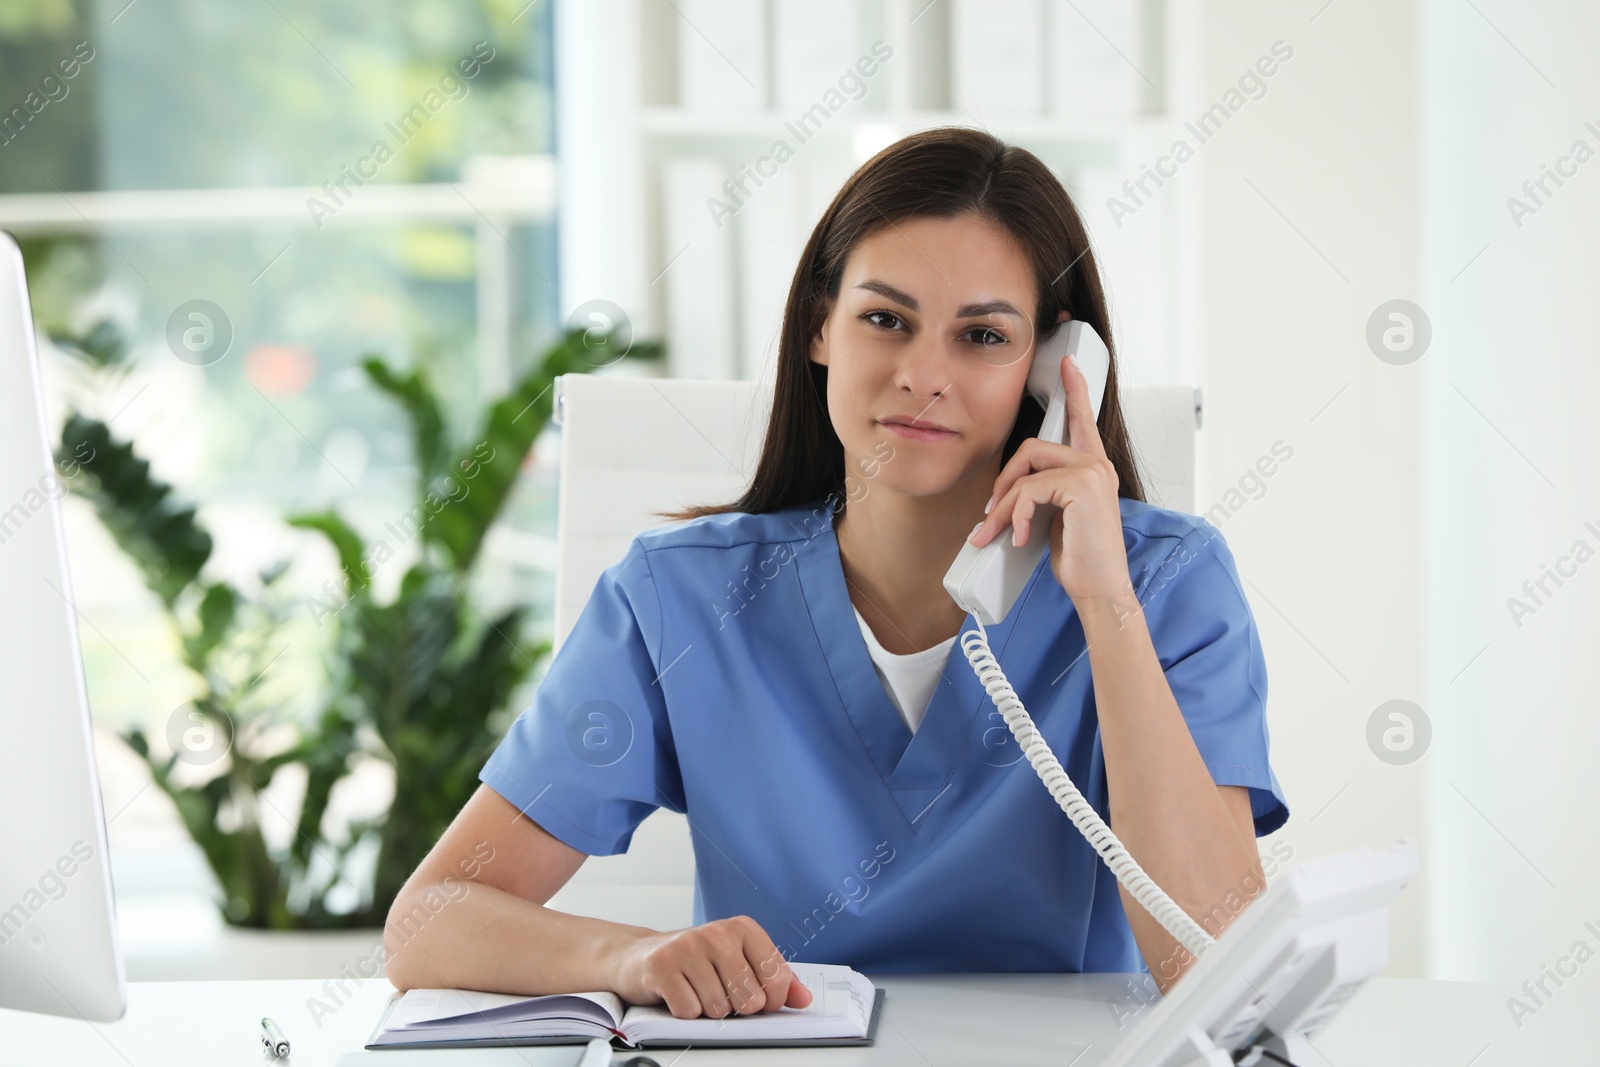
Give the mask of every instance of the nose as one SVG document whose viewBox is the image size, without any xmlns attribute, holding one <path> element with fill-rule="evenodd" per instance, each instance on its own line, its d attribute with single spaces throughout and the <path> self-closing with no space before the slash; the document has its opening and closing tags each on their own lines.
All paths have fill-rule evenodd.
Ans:
<svg viewBox="0 0 1600 1067">
<path fill-rule="evenodd" d="M 913 398 L 929 403 L 943 398 L 951 387 L 952 377 L 949 356 L 934 331 L 926 331 L 903 348 L 895 373 L 896 387 L 910 394 Z"/>
</svg>

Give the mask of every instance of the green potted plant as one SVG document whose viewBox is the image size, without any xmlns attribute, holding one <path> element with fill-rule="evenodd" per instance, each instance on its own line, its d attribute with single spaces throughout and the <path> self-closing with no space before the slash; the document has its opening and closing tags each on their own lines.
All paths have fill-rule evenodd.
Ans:
<svg viewBox="0 0 1600 1067">
<path fill-rule="evenodd" d="M 76 465 L 75 491 L 87 497 L 120 548 L 138 568 L 178 636 L 182 663 L 195 678 L 194 696 L 169 721 L 161 744 L 137 726 L 121 734 L 176 810 L 217 880 L 223 917 L 231 926 L 264 930 L 326 930 L 379 928 L 395 893 L 476 786 L 478 770 L 497 741 L 512 695 L 550 646 L 526 640 L 527 609 L 519 604 L 488 618 L 466 595 L 488 532 L 505 507 L 524 461 L 552 414 L 554 378 L 612 361 L 616 335 L 572 329 L 556 341 L 506 395 L 489 406 L 470 440 L 452 440 L 438 395 L 424 370 L 397 371 L 375 356 L 361 362 L 369 383 L 397 404 L 409 425 L 416 470 L 414 520 L 421 550 L 390 596 L 379 596 L 371 576 L 387 554 L 381 538 L 370 543 L 334 509 L 295 515 L 287 523 L 327 539 L 339 560 L 341 576 L 310 604 L 326 641 L 327 687 L 312 696 L 316 714 L 297 718 L 260 686 L 294 600 L 282 589 L 286 563 L 270 562 L 250 591 L 206 575 L 214 543 L 195 513 L 106 422 L 80 413 L 69 414 L 62 431 L 58 458 Z M 386 812 L 340 827 L 327 826 L 330 797 L 359 757 L 381 760 L 393 770 L 394 797 Z M 275 848 L 263 831 L 265 790 L 287 767 L 299 768 L 305 783 L 289 846 Z M 100 372 L 125 368 L 126 345 L 114 329 L 104 324 L 82 337 L 57 337 L 57 343 Z M 371 859 L 353 907 L 332 904 L 352 854 L 365 846 Z M 632 359 L 660 359 L 659 343 L 634 341 L 625 354 Z"/>
</svg>

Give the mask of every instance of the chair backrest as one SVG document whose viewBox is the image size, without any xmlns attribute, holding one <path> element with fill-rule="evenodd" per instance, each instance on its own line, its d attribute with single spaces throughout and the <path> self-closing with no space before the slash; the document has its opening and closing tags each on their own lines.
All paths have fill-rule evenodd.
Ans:
<svg viewBox="0 0 1600 1067">
<path fill-rule="evenodd" d="M 557 377 L 554 421 L 561 427 L 554 640 L 557 650 L 579 615 L 602 570 L 622 557 L 635 534 L 664 522 L 654 512 L 735 499 L 747 485 L 759 455 L 772 400 L 771 382 L 650 378 L 612 374 L 578 374 Z M 561 910 L 661 929 L 681 928 L 691 922 L 693 863 L 686 818 L 661 809 L 640 825 L 627 855 L 591 859 L 547 905 Z M 1195 434 L 1200 422 L 1199 391 L 1188 385 L 1124 388 L 1121 402 L 1150 501 L 1162 506 L 1192 513 L 1194 502 Z"/>
</svg>

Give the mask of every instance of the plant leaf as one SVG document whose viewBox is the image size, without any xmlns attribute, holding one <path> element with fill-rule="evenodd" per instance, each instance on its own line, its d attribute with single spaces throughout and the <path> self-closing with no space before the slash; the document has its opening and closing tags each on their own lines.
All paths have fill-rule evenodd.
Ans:
<svg viewBox="0 0 1600 1067">
<path fill-rule="evenodd" d="M 325 841 L 322 824 L 334 786 L 350 772 L 349 758 L 358 750 L 355 722 L 334 707 L 324 710 L 316 731 L 305 736 L 296 751 L 295 761 L 304 764 L 307 772 L 307 784 L 298 819 L 298 832 L 291 847 L 291 854 L 303 871 L 310 863 L 314 842 Z"/>
<path fill-rule="evenodd" d="M 584 343 L 585 331 L 571 330 L 547 350 L 536 366 L 516 384 L 510 393 L 491 406 L 476 441 L 458 452 L 445 472 L 465 490 L 454 500 L 455 494 L 440 494 L 442 506 L 430 508 L 434 516 L 424 527 L 426 539 L 443 547 L 457 573 L 465 573 L 475 560 L 486 535 L 503 508 L 535 440 L 549 422 L 553 410 L 555 378 L 560 374 L 585 372 L 592 369 Z M 646 358 L 659 351 L 659 344 L 639 341 L 632 347 Z"/>
<path fill-rule="evenodd" d="M 213 548 L 211 536 L 195 521 L 195 509 L 173 500 L 171 486 L 151 475 L 148 462 L 138 457 L 131 445 L 114 439 L 105 423 L 73 413 L 64 424 L 58 460 L 63 466 L 76 464 L 87 476 L 84 493 L 94 504 L 101 519 L 118 544 L 140 568 L 147 584 L 170 610 L 183 590 L 196 581 Z"/>
<path fill-rule="evenodd" d="M 402 406 L 412 425 L 418 484 L 423 493 L 440 473 L 448 451 L 441 405 L 424 371 L 419 368 L 400 376 L 377 356 L 367 356 L 361 364 L 371 382 Z"/>
<path fill-rule="evenodd" d="M 331 511 L 302 514 L 290 517 L 287 521 L 290 526 L 320 532 L 329 540 L 336 552 L 345 580 L 346 596 L 352 597 L 365 590 L 371 584 L 364 557 L 364 544 L 360 536 L 340 515 Z"/>
<path fill-rule="evenodd" d="M 51 341 L 64 351 L 96 369 L 102 370 L 119 367 L 125 364 L 129 346 L 120 328 L 112 320 L 100 320 L 86 334 L 77 335 L 62 331 L 52 331 L 50 335 Z"/>
<path fill-rule="evenodd" d="M 236 591 L 225 582 L 207 585 L 198 609 L 198 631 L 192 634 L 184 634 L 183 640 L 186 662 L 194 670 L 204 676 L 210 656 L 226 637 L 234 622 L 240 600 Z"/>
</svg>

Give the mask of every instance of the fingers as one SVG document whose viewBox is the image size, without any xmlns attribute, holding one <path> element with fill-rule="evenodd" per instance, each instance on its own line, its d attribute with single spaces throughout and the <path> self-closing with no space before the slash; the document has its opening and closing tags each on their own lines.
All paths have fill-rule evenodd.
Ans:
<svg viewBox="0 0 1600 1067">
<path fill-rule="evenodd" d="M 792 970 L 765 930 L 752 918 L 742 915 L 726 920 L 738 933 L 741 939 L 741 953 L 736 957 L 730 952 L 730 978 L 738 983 L 733 994 L 734 1010 L 742 1014 L 753 1014 L 761 1011 L 774 1012 L 785 1006 L 804 1007 L 811 1002 L 811 992 L 793 976 Z M 731 971 L 739 972 L 736 979 Z"/>
<path fill-rule="evenodd" d="M 721 979 L 721 986 L 727 998 L 729 1006 L 725 1014 L 751 1014 L 758 1010 L 764 1002 L 764 995 L 746 956 L 743 942 L 740 938 L 732 945 L 724 948 L 713 954 L 712 961 Z"/>
<path fill-rule="evenodd" d="M 683 967 L 684 976 L 692 986 L 702 1014 L 709 1018 L 722 1018 L 731 1013 L 731 1004 L 724 987 L 721 975 L 712 958 L 700 953 L 693 953 L 685 961 Z"/>
<path fill-rule="evenodd" d="M 763 1010 L 774 1011 L 786 1005 L 802 1007 L 810 1003 L 811 993 L 798 981 L 765 931 L 748 915 L 710 922 L 686 932 L 674 945 L 669 960 L 665 958 L 660 993 L 675 1017 L 692 1018 L 700 1015 L 719 1019 L 734 1014 L 752 1014 Z"/>
<path fill-rule="evenodd" d="M 1067 432 L 1066 441 L 1072 448 L 1103 458 L 1107 456 L 1094 416 L 1090 400 L 1087 380 L 1074 359 L 1069 356 L 1062 359 L 1061 372 L 1066 389 L 1067 414 L 1066 425 Z"/>
<path fill-rule="evenodd" d="M 1009 525 L 1013 527 L 1013 545 L 1028 544 L 1031 527 L 1037 523 L 1039 509 L 1057 508 L 1064 510 L 1075 502 L 1094 499 L 1107 492 L 1115 496 L 1118 485 L 1117 475 L 1108 460 L 1086 460 L 1069 468 L 1046 469 L 1018 479 L 992 509 L 988 517 L 968 539 L 979 548 L 988 543 Z"/>
<path fill-rule="evenodd" d="M 752 965 L 758 991 L 751 996 L 752 1006 L 744 1011 L 776 1011 L 792 997 L 792 987 L 805 988 L 793 976 L 788 964 L 762 928 L 751 919 L 745 942 L 745 956 Z"/>
<path fill-rule="evenodd" d="M 1028 438 L 1021 444 L 996 480 L 992 505 L 978 529 L 969 538 L 974 545 L 985 545 L 1014 521 L 1018 487 L 1034 474 L 1074 467 L 1094 461 L 1061 445 Z M 1034 494 L 1038 503 L 1050 503 L 1052 492 L 1046 489 L 1042 495 Z M 1031 517 L 1031 509 L 1023 517 Z"/>
<path fill-rule="evenodd" d="M 796 978 L 792 978 L 785 1006 L 797 1008 L 804 1008 L 810 1005 L 813 999 L 813 994 L 803 983 Z"/>
<path fill-rule="evenodd" d="M 660 982 L 659 993 L 674 1017 L 686 1019 L 699 1017 L 702 1013 L 702 1005 L 693 985 L 680 969 L 663 976 Z"/>
<path fill-rule="evenodd" d="M 982 527 L 970 538 L 974 544 L 981 546 L 994 536 L 1002 532 L 1008 523 L 1012 528 L 1011 544 L 1020 546 L 1026 544 L 1039 507 L 1058 506 L 1055 497 L 1059 480 L 1053 482 L 1033 476 L 1025 476 L 1017 481 L 992 510 L 984 525 L 986 528 L 997 515 L 1003 520 L 995 524 L 992 532 Z"/>
<path fill-rule="evenodd" d="M 1019 546 L 1027 543 L 1036 510 L 1037 503 L 1028 492 L 1017 493 L 1012 515 L 1013 543 Z"/>
<path fill-rule="evenodd" d="M 984 546 L 1009 525 L 1020 530 L 1012 543 L 1026 544 L 1027 526 L 1017 527 L 1016 518 L 1031 519 L 1034 504 L 1064 506 L 1067 499 L 1075 499 L 1090 491 L 1093 478 L 1102 474 L 1111 482 L 1113 491 L 1119 483 L 1114 466 L 1106 454 L 1092 419 L 1085 412 L 1080 441 L 1089 441 L 1090 447 L 1082 448 L 1029 438 L 1022 442 L 997 477 L 987 514 L 968 540 L 976 546 Z M 1020 509 L 1018 488 L 1031 478 L 1034 482 L 1029 508 Z M 1072 490 L 1064 493 L 1061 488 L 1063 476 Z M 1082 376 L 1076 371 L 1080 392 L 1085 388 Z M 1032 477 L 1046 472 L 1055 472 L 1045 479 Z"/>
<path fill-rule="evenodd" d="M 1037 439 L 1030 438 L 1023 441 L 1011 458 L 1002 469 L 995 483 L 993 498 L 988 511 L 979 528 L 970 538 L 974 544 L 982 545 L 996 533 L 1004 529 L 1011 519 L 1010 510 L 1006 503 L 1014 483 L 1034 470 L 1035 455 L 1033 445 Z"/>
</svg>

